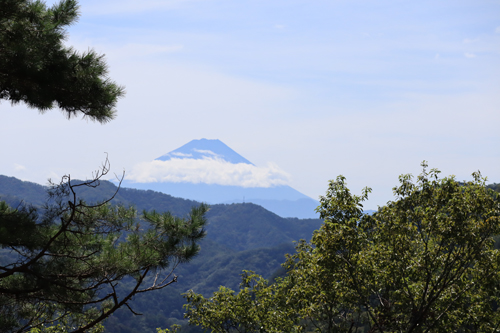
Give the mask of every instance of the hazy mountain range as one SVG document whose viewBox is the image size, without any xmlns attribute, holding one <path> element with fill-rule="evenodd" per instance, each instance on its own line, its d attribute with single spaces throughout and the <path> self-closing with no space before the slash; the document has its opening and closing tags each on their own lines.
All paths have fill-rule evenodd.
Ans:
<svg viewBox="0 0 500 333">
<path fill-rule="evenodd" d="M 202 240 L 200 253 L 192 262 L 180 265 L 175 271 L 178 278 L 178 282 L 162 290 L 136 296 L 131 304 L 134 310 L 144 315 L 135 317 L 126 309 L 121 309 L 104 323 L 108 332 L 116 333 L 154 332 L 156 327 L 166 328 L 173 324 L 186 324 L 182 317 L 184 300 L 181 294 L 191 289 L 209 296 L 221 285 L 237 289 L 240 282 L 240 275 L 243 269 L 253 270 L 267 278 L 280 273 L 280 264 L 285 261 L 285 254 L 294 252 L 293 241 L 311 238 L 313 231 L 321 227 L 322 221 L 314 219 L 283 218 L 257 205 L 249 203 L 211 205 L 207 215 L 206 238 Z M 199 202 L 174 197 L 158 192 L 126 188 L 121 188 L 111 202 L 112 204 L 133 205 L 140 212 L 144 210 L 168 211 L 177 216 L 186 216 L 192 207 L 198 205 Z M 15 207 L 22 203 L 41 206 L 47 198 L 45 186 L 0 175 L 0 199 Z M 78 187 L 78 196 L 87 202 L 92 203 L 111 197 L 117 189 L 113 183 L 103 180 L 98 188 Z M 184 327 L 182 332 L 201 332 L 201 329 L 194 327 Z M 4 260 L 8 260 L 11 256 L 0 251 L 0 263 Z M 127 287 L 127 281 L 122 281 L 123 287 Z"/>
<path fill-rule="evenodd" d="M 159 191 L 174 196 L 212 204 L 223 203 L 255 203 L 282 217 L 317 218 L 316 208 L 319 202 L 286 185 L 287 174 L 276 166 L 258 167 L 230 148 L 220 140 L 214 140 L 201 139 L 191 141 L 181 147 L 159 157 L 149 163 L 144 163 L 132 171 L 122 183 L 122 187 Z"/>
</svg>

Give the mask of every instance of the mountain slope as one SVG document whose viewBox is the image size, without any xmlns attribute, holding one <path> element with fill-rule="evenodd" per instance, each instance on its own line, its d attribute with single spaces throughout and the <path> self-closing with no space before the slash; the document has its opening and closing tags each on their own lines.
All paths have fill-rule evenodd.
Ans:
<svg viewBox="0 0 500 333">
<path fill-rule="evenodd" d="M 233 164 L 242 163 L 254 165 L 253 164 L 230 148 L 221 141 L 217 139 L 215 140 L 202 139 L 198 140 L 193 140 L 179 148 L 157 158 L 156 160 L 167 161 L 173 158 L 186 159 L 200 159 L 217 157 Z"/>
<path fill-rule="evenodd" d="M 207 215 L 208 220 L 207 233 L 207 238 L 237 251 L 241 251 L 258 248 L 276 246 L 283 243 L 289 243 L 301 239 L 305 239 L 309 240 L 314 230 L 319 229 L 322 222 L 317 219 L 308 219 L 304 220 L 294 219 L 284 219 L 273 213 L 268 211 L 260 206 L 251 203 L 240 204 L 213 205 Z"/>
<path fill-rule="evenodd" d="M 212 205 L 207 215 L 208 223 L 206 228 L 207 232 L 207 238 L 236 251 L 243 251 L 256 248 L 277 246 L 283 243 L 289 243 L 302 238 L 307 239 L 311 237 L 313 230 L 318 229 L 322 222 L 317 219 L 282 218 L 258 205 L 250 203 L 240 204 L 220 204 Z M 187 215 L 193 206 L 197 206 L 200 202 L 173 197 L 156 191 L 121 188 L 110 203 L 136 207 L 139 212 L 155 210 L 161 212 L 170 211 L 173 215 L 183 217 Z M 0 200 L 9 199 L 9 204 L 16 206 L 22 202 L 41 206 L 47 197 L 45 187 L 35 183 L 25 182 L 15 178 L 0 175 Z M 108 199 L 118 190 L 112 182 L 102 181 L 97 188 L 83 187 L 76 188 L 77 194 L 89 204 Z"/>
<path fill-rule="evenodd" d="M 282 217 L 317 218 L 318 214 L 314 211 L 319 203 L 287 185 L 283 185 L 283 181 L 261 181 L 265 179 L 284 176 L 284 172 L 275 167 L 262 168 L 256 166 L 219 140 L 200 139 L 191 141 L 181 147 L 159 157 L 154 161 L 165 162 L 164 164 L 154 163 L 137 173 L 139 178 L 129 177 L 122 183 L 124 187 L 140 189 L 150 189 L 175 196 L 212 204 L 252 202 L 258 204 Z M 267 184 L 261 185 L 244 186 L 237 183 L 239 178 L 247 180 L 253 178 L 261 180 L 252 183 Z M 182 160 L 182 165 L 178 162 Z"/>
<path fill-rule="evenodd" d="M 321 220 L 284 219 L 255 204 L 247 204 L 213 205 L 207 215 L 207 237 L 200 242 L 201 250 L 199 255 L 190 262 L 179 265 L 174 272 L 178 277 L 178 282 L 162 290 L 136 296 L 130 305 L 136 311 L 144 316 L 131 316 L 128 309 L 121 309 L 105 322 L 107 331 L 113 333 L 122 333 L 154 332 L 156 327 L 167 327 L 174 323 L 186 324 L 182 317 L 184 300 L 181 294 L 192 289 L 209 297 L 221 284 L 237 290 L 242 270 L 253 270 L 267 278 L 271 276 L 280 268 L 280 264 L 285 261 L 285 254 L 294 252 L 293 241 L 301 238 L 310 239 L 313 231 L 321 225 Z M 175 212 L 174 215 L 184 216 L 196 202 L 173 197 L 159 192 L 130 189 L 120 189 L 112 203 L 116 203 L 135 206 L 139 211 L 155 209 L 159 211 L 169 210 Z M 20 199 L 26 197 L 25 203 L 33 202 L 39 205 L 46 200 L 45 187 L 34 183 L 24 182 L 11 177 L 0 176 L 0 200 L 7 197 Z M 117 189 L 115 185 L 104 180 L 97 188 L 83 188 L 78 194 L 89 203 L 109 198 Z M 195 328 L 185 328 L 183 332 L 202 332 Z M 129 282 L 124 280 L 120 287 L 126 288 Z"/>
</svg>

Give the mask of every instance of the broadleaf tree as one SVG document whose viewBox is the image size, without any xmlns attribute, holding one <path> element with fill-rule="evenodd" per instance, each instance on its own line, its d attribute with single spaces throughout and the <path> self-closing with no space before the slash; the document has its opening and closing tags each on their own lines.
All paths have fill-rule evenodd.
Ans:
<svg viewBox="0 0 500 333">
<path fill-rule="evenodd" d="M 265 279 L 251 271 L 243 271 L 239 293 L 228 288 L 221 286 L 210 300 L 189 290 L 185 295 L 187 302 L 186 307 L 186 317 L 191 325 L 197 325 L 216 333 L 245 332 L 303 332 L 303 327 L 300 323 L 300 318 L 293 307 L 287 306 L 286 301 L 287 287 L 278 280 L 271 284 Z"/>
<path fill-rule="evenodd" d="M 388 203 L 371 216 L 363 213 L 363 201 L 367 199 L 370 189 L 366 188 L 361 196 L 353 195 L 346 186 L 345 178 L 341 176 L 330 182 L 327 194 L 321 198 L 318 210 L 325 224 L 314 234 L 310 243 L 303 241 L 298 243 L 295 254 L 288 257 L 284 265 L 288 272 L 275 291 L 278 295 L 286 294 L 286 300 L 276 305 L 292 308 L 306 331 L 337 332 L 500 332 L 500 252 L 494 243 L 494 237 L 500 234 L 500 196 L 487 187 L 479 172 L 473 173 L 473 180 L 461 184 L 453 176 L 439 179 L 439 171 L 435 169 L 428 171 L 424 161 L 423 170 L 414 183 L 411 175 L 400 175 L 400 185 L 394 188 L 395 200 Z M 203 310 L 210 307 L 215 312 L 232 313 L 223 305 L 215 307 L 214 299 L 204 299 L 200 294 L 196 299 L 190 293 L 187 316 L 193 323 L 202 322 L 206 316 Z"/>
</svg>

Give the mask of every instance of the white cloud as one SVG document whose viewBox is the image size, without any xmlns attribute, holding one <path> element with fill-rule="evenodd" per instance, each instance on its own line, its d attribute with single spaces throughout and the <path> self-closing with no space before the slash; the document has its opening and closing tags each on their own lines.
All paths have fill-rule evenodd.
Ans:
<svg viewBox="0 0 500 333">
<path fill-rule="evenodd" d="M 14 164 L 14 169 L 17 171 L 22 171 L 26 170 L 26 167 L 22 165 L 18 164 Z"/>
<path fill-rule="evenodd" d="M 500 34 L 500 26 L 495 29 L 495 33 Z"/>
<path fill-rule="evenodd" d="M 62 178 L 61 174 L 57 173 L 53 171 L 50 171 L 45 178 L 57 184 L 58 183 L 60 182 Z"/>
<path fill-rule="evenodd" d="M 219 156 L 219 155 L 210 150 L 192 149 L 196 152 L 203 154 L 205 154 L 213 156 Z"/>
<path fill-rule="evenodd" d="M 170 154 L 175 156 L 184 157 L 192 157 L 192 154 L 188 153 L 175 152 L 171 152 Z"/>
<path fill-rule="evenodd" d="M 179 159 L 175 158 L 167 161 L 161 161 L 155 160 L 138 164 L 133 169 L 126 177 L 125 179 L 141 183 L 156 182 L 173 182 L 177 183 L 181 182 L 215 184 L 248 187 L 270 187 L 278 185 L 285 185 L 289 183 L 290 175 L 282 170 L 276 165 L 271 163 L 266 167 L 257 167 L 253 165 L 243 163 L 233 164 L 219 158 L 189 159 Z"/>
<path fill-rule="evenodd" d="M 474 58 L 477 56 L 475 54 L 471 53 L 466 53 L 464 54 L 466 58 Z"/>
</svg>

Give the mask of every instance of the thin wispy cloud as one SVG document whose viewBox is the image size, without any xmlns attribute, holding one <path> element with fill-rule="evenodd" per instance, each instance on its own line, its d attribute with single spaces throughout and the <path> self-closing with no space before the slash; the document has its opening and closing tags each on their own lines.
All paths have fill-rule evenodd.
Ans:
<svg viewBox="0 0 500 333">
<path fill-rule="evenodd" d="M 200 183 L 248 187 L 269 187 L 288 184 L 290 180 L 290 175 L 271 162 L 265 167 L 258 167 L 244 163 L 233 164 L 218 158 L 190 159 L 181 159 L 175 158 L 167 161 L 154 160 L 154 161 L 141 163 L 135 166 L 125 179 L 135 182 L 141 183 L 160 182 L 171 182 L 178 183 L 182 182 L 193 183 Z"/>
<path fill-rule="evenodd" d="M 178 157 L 192 157 L 192 154 L 188 153 L 176 152 L 172 152 L 169 154 L 171 154 Z"/>
<path fill-rule="evenodd" d="M 217 154 L 210 150 L 194 149 L 193 150 L 193 151 L 203 154 L 210 155 L 216 157 L 220 155 L 218 154 Z"/>
<path fill-rule="evenodd" d="M 474 58 L 477 56 L 475 54 L 471 53 L 466 53 L 464 54 L 466 58 Z"/>
<path fill-rule="evenodd" d="M 116 14 L 137 13 L 151 11 L 176 9 L 196 0 L 144 0 L 140 1 L 132 0 L 113 0 L 104 2 L 100 1 L 91 1 L 90 4 L 86 4 L 82 9 L 83 13 L 86 14 L 105 15 Z"/>
<path fill-rule="evenodd" d="M 14 163 L 14 169 L 17 171 L 22 171 L 26 170 L 26 167 L 22 165 L 16 163 L 15 165 Z"/>
<path fill-rule="evenodd" d="M 160 45 L 150 44 L 130 43 L 116 49 L 116 53 L 121 55 L 122 59 L 124 54 L 127 58 L 134 57 L 140 57 L 153 55 L 174 53 L 182 50 L 184 45 Z"/>
</svg>

